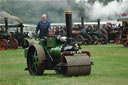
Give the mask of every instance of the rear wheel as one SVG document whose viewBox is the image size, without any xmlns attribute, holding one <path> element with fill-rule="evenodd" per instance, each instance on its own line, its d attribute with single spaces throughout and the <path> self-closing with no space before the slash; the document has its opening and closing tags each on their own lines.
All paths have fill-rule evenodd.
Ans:
<svg viewBox="0 0 128 85">
<path fill-rule="evenodd" d="M 82 35 L 77 35 L 75 38 L 75 39 L 81 46 L 83 43 L 84 39 Z"/>
<path fill-rule="evenodd" d="M 13 41 L 12 39 L 10 43 L 11 43 L 10 49 L 17 49 L 18 47 L 18 42 L 15 38 Z"/>
<path fill-rule="evenodd" d="M 3 39 L 4 40 L 0 40 L 0 50 L 6 50 L 8 48 L 8 44 L 7 40 Z"/>
<path fill-rule="evenodd" d="M 45 53 L 43 48 L 41 47 L 43 46 L 38 45 L 35 45 L 31 46 L 28 50 L 27 63 L 28 69 L 30 74 L 33 75 L 43 75 L 45 68 L 44 63 L 45 57 Z"/>
<path fill-rule="evenodd" d="M 93 41 L 91 36 L 89 35 L 87 35 L 83 38 L 85 38 L 84 44 L 87 45 L 92 44 Z"/>
<path fill-rule="evenodd" d="M 106 35 L 102 35 L 101 38 L 101 44 L 107 44 L 108 42 L 108 37 Z"/>
<path fill-rule="evenodd" d="M 122 34 L 122 44 L 126 47 L 128 48 L 128 29 L 127 29 L 123 31 Z"/>
<path fill-rule="evenodd" d="M 96 35 L 92 35 L 93 43 L 95 45 L 97 45 L 99 40 L 97 36 Z"/>
</svg>

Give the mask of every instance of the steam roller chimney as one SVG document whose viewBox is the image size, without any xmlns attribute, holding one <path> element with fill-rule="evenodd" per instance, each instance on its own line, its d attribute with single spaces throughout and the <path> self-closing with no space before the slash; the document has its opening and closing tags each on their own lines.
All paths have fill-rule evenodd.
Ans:
<svg viewBox="0 0 128 85">
<path fill-rule="evenodd" d="M 6 31 L 5 29 L 6 33 L 8 29 L 8 18 L 4 18 L 5 23 L 5 27 Z"/>
<path fill-rule="evenodd" d="M 98 29 L 100 29 L 100 19 L 97 19 L 98 25 Z"/>
<path fill-rule="evenodd" d="M 67 44 L 70 44 L 72 41 L 73 40 L 72 35 L 72 11 L 65 11 L 65 16 L 66 22 L 66 26 L 67 38 Z"/>
<path fill-rule="evenodd" d="M 84 17 L 81 17 L 81 25 L 83 29 L 84 27 Z"/>
</svg>

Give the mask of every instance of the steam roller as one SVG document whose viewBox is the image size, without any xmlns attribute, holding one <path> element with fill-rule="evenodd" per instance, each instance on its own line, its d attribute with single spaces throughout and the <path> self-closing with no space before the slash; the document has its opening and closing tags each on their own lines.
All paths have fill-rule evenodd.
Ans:
<svg viewBox="0 0 128 85">
<path fill-rule="evenodd" d="M 121 41 L 125 48 L 126 46 L 128 49 L 128 16 L 126 15 L 127 16 L 123 16 L 119 19 L 116 21 L 121 21 L 122 23 L 122 28 Z"/>
<path fill-rule="evenodd" d="M 66 30 L 67 34 L 66 36 L 60 35 L 56 35 L 54 34 L 54 30 L 50 30 L 47 38 L 40 39 L 39 43 L 38 44 L 34 44 L 25 49 L 25 55 L 27 62 L 27 68 L 30 74 L 33 75 L 43 75 L 45 69 L 46 70 L 55 70 L 57 74 L 61 74 L 65 76 L 74 76 L 85 75 L 89 75 L 91 72 L 91 66 L 93 63 L 90 59 L 90 53 L 87 51 L 80 51 L 81 47 L 80 46 L 72 37 L 72 11 L 65 11 L 66 23 Z"/>
</svg>

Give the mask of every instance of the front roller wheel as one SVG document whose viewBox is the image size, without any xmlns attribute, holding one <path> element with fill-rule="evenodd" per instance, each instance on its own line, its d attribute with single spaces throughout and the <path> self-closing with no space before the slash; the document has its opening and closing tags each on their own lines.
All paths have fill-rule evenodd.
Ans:
<svg viewBox="0 0 128 85">
<path fill-rule="evenodd" d="M 81 56 L 75 55 L 77 56 L 66 56 L 64 57 L 64 61 L 63 62 L 64 66 L 61 67 L 62 71 L 62 74 L 66 76 L 71 76 L 86 75 L 90 75 L 91 71 L 91 62 L 89 56 L 85 55 L 87 56 Z"/>
<path fill-rule="evenodd" d="M 34 45 L 36 44 L 32 45 L 33 46 L 29 47 L 28 51 L 27 60 L 27 64 L 29 72 L 31 75 L 43 75 L 45 69 L 44 68 L 45 53 L 45 52 L 42 46 L 38 45 Z"/>
</svg>

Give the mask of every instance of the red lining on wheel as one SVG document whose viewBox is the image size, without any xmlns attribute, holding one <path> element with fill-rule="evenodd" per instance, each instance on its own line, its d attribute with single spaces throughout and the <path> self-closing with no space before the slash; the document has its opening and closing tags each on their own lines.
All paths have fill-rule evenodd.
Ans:
<svg viewBox="0 0 128 85">
<path fill-rule="evenodd" d="M 8 47 L 11 49 L 17 49 L 18 47 L 18 43 L 16 39 L 10 41 L 11 45 L 11 46 Z"/>
<path fill-rule="evenodd" d="M 8 42 L 5 40 L 0 40 L 0 50 L 6 50 L 8 46 Z"/>
</svg>

